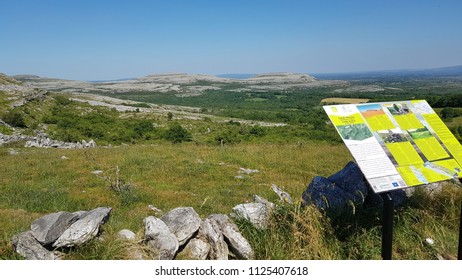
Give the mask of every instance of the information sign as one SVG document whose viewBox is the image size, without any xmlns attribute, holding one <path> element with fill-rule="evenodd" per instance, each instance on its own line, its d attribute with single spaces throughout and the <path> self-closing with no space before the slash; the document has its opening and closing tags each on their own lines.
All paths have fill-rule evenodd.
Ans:
<svg viewBox="0 0 462 280">
<path fill-rule="evenodd" d="M 365 176 L 374 191 L 378 193 L 462 177 L 462 147 L 459 142 L 435 112 L 425 100 L 415 100 L 411 101 L 401 101 L 323 106 L 324 109 Z"/>
</svg>

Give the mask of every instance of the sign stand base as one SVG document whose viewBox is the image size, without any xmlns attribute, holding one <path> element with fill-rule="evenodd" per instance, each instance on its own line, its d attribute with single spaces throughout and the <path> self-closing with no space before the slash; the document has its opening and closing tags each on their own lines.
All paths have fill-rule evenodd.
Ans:
<svg viewBox="0 0 462 280">
<path fill-rule="evenodd" d="M 389 192 L 385 193 L 380 194 L 383 200 L 383 207 L 382 230 L 382 251 L 381 255 L 384 260 L 392 260 L 392 251 L 393 229 L 394 205 L 392 198 Z M 460 245 L 459 248 L 460 250 Z"/>
</svg>

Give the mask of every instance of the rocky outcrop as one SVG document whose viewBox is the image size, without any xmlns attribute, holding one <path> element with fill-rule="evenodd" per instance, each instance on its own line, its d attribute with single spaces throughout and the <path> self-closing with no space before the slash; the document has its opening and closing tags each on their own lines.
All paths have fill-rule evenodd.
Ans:
<svg viewBox="0 0 462 280">
<path fill-rule="evenodd" d="M 83 140 L 80 142 L 67 142 L 50 139 L 46 133 L 41 132 L 37 132 L 36 136 L 32 136 L 24 135 L 20 133 L 15 133 L 12 135 L 5 135 L 0 133 L 0 146 L 6 143 L 24 141 L 26 141 L 25 146 L 27 148 L 35 147 L 38 148 L 51 148 L 70 149 L 97 148 L 96 142 L 92 139 L 89 141 Z"/>
<path fill-rule="evenodd" d="M 59 259 L 61 255 L 58 249 L 62 247 L 72 247 L 82 245 L 90 241 L 101 233 L 101 227 L 109 218 L 112 208 L 102 207 L 88 211 L 80 211 L 72 213 L 63 211 L 49 214 L 39 218 L 32 222 L 31 230 L 15 235 L 12 239 L 13 246 L 16 252 L 28 260 L 50 260 Z"/>
</svg>

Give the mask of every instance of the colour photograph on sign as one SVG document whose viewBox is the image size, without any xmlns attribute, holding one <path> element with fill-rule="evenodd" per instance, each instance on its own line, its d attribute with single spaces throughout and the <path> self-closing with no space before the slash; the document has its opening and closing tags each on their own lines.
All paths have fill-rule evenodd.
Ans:
<svg viewBox="0 0 462 280">
<path fill-rule="evenodd" d="M 324 109 L 374 191 L 378 193 L 462 177 L 462 147 L 458 141 L 444 123 L 425 100 L 414 100 L 360 104 L 350 104 L 323 106 Z"/>
</svg>

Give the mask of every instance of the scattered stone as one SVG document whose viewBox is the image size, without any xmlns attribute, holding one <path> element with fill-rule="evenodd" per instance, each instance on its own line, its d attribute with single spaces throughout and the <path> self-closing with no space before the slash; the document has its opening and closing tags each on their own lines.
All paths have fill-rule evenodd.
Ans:
<svg viewBox="0 0 462 280">
<path fill-rule="evenodd" d="M 213 219 L 208 218 L 204 220 L 203 226 L 199 235 L 205 236 L 207 240 L 210 245 L 210 251 L 208 257 L 213 260 L 228 260 L 229 250 L 227 244 L 224 240 L 224 237 L 217 222 Z"/>
<path fill-rule="evenodd" d="M 52 260 L 59 259 L 59 255 L 55 254 L 55 253 L 44 248 L 34 237 L 31 231 L 27 231 L 14 236 L 12 239 L 12 243 L 14 248 L 16 252 L 22 256 L 27 260 Z"/>
<path fill-rule="evenodd" d="M 168 227 L 171 232 L 176 236 L 180 245 L 183 245 L 198 231 L 201 224 L 201 220 L 199 216 L 196 212 L 192 207 L 180 207 L 172 210 L 165 214 L 161 219 Z"/>
<path fill-rule="evenodd" d="M 103 173 L 103 171 L 101 170 L 95 170 L 91 172 L 92 174 L 99 175 Z"/>
<path fill-rule="evenodd" d="M 285 202 L 291 205 L 293 204 L 293 201 L 290 195 L 286 192 L 279 188 L 277 185 L 273 184 L 272 183 L 271 187 L 274 192 L 278 195 L 279 199 L 283 202 Z"/>
<path fill-rule="evenodd" d="M 200 238 L 193 238 L 188 242 L 183 250 L 178 254 L 177 258 L 179 259 L 200 260 L 206 260 L 209 254 L 211 247 L 209 243 Z"/>
<path fill-rule="evenodd" d="M 163 212 L 161 209 L 157 208 L 156 207 L 152 205 L 148 205 L 147 207 L 151 210 L 155 212 L 157 214 L 162 214 Z"/>
<path fill-rule="evenodd" d="M 249 174 L 258 173 L 259 171 L 260 170 L 252 169 L 248 169 L 240 167 L 239 171 L 237 172 L 242 173 L 249 175 Z"/>
<path fill-rule="evenodd" d="M 19 154 L 19 151 L 15 149 L 8 149 L 8 154 L 11 155 L 15 155 Z"/>
<path fill-rule="evenodd" d="M 78 218 L 78 215 L 71 213 L 62 211 L 60 212 L 52 213 L 39 218 L 32 222 L 31 226 L 31 230 L 32 234 L 38 242 L 45 246 L 50 244 L 56 241 Z"/>
<path fill-rule="evenodd" d="M 62 156 L 61 159 L 63 160 L 67 160 L 69 158 L 65 156 Z"/>
<path fill-rule="evenodd" d="M 100 207 L 89 211 L 85 214 L 78 220 L 69 227 L 56 241 L 53 245 L 55 247 L 71 247 L 80 245 L 90 240 L 95 237 L 99 234 L 100 228 L 109 218 L 110 213 L 113 208 L 104 207 Z"/>
<path fill-rule="evenodd" d="M 425 241 L 428 245 L 433 246 L 435 242 L 434 241 L 432 238 L 426 238 Z"/>
<path fill-rule="evenodd" d="M 152 251 L 156 254 L 158 259 L 165 260 L 170 260 L 174 258 L 177 251 L 179 247 L 179 243 L 175 235 L 171 233 L 168 227 L 162 220 L 157 218 L 153 216 L 148 216 L 143 221 L 145 228 L 145 240 Z"/>
<path fill-rule="evenodd" d="M 239 175 L 234 177 L 236 179 L 242 180 L 245 179 L 244 176 Z"/>
<path fill-rule="evenodd" d="M 235 214 L 237 218 L 243 218 L 247 220 L 257 228 L 260 229 L 267 229 L 268 222 L 270 215 L 270 210 L 265 204 L 261 203 L 243 203 L 245 204 L 240 204 L 236 206 L 232 209 Z"/>
<path fill-rule="evenodd" d="M 118 232 L 118 236 L 119 238 L 127 240 L 132 241 L 136 240 L 136 234 L 133 232 L 127 229 L 123 229 Z"/>
<path fill-rule="evenodd" d="M 215 214 L 208 217 L 217 222 L 223 234 L 225 241 L 227 244 L 230 251 L 239 259 L 249 260 L 254 258 L 254 253 L 250 245 L 246 239 L 242 235 L 236 225 L 230 220 L 228 216 L 221 214 Z"/>
</svg>

